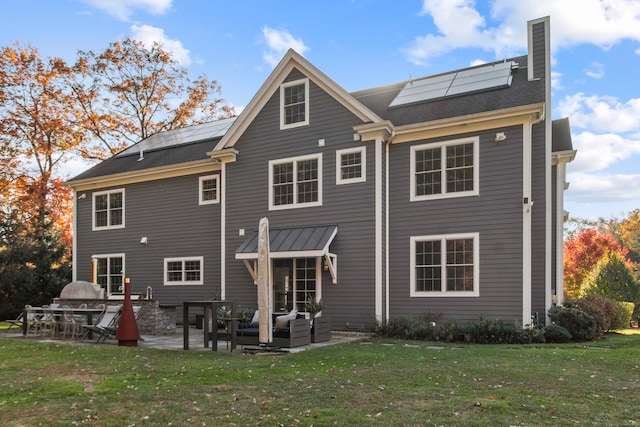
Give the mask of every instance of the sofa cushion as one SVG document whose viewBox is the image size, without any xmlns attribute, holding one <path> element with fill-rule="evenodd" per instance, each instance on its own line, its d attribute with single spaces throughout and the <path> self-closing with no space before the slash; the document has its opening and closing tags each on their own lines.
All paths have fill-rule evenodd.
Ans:
<svg viewBox="0 0 640 427">
<path fill-rule="evenodd" d="M 281 315 L 276 317 L 275 326 L 276 329 L 283 329 L 288 328 L 289 322 L 291 320 L 297 319 L 296 318 L 298 312 L 295 308 L 289 312 L 289 313 L 285 315 Z"/>
<path fill-rule="evenodd" d="M 251 321 L 251 324 L 254 325 L 258 325 L 259 323 L 259 312 L 260 311 L 256 310 Z"/>
</svg>

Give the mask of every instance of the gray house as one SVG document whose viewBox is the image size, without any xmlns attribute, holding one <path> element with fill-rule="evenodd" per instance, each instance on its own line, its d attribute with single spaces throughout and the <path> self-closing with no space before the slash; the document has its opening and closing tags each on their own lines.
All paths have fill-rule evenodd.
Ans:
<svg viewBox="0 0 640 427">
<path fill-rule="evenodd" d="M 257 308 L 256 270 L 258 221 L 269 217 L 275 311 L 304 310 L 309 299 L 322 299 L 336 329 L 361 329 L 371 320 L 429 314 L 441 320 L 476 320 L 482 315 L 529 324 L 536 313 L 543 319 L 548 308 L 562 296 L 562 230 L 566 164 L 574 158 L 568 120 L 551 120 L 549 18 L 528 22 L 529 50 L 525 56 L 356 92 L 350 94 L 293 50 L 287 53 L 239 117 L 153 135 L 67 182 L 75 192 L 74 280 L 96 280 L 110 293 L 119 292 L 124 276 L 131 278 L 132 292 L 144 292 L 148 285 L 161 303 L 180 305 L 183 301 L 222 298 L 248 308 Z"/>
</svg>

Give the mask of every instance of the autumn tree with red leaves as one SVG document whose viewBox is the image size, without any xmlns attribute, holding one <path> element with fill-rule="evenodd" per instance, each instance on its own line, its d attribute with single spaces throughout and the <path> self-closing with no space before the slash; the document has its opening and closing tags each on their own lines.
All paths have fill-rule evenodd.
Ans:
<svg viewBox="0 0 640 427">
<path fill-rule="evenodd" d="M 564 299 L 575 299 L 580 296 L 580 292 L 585 280 L 593 269 L 601 259 L 612 254 L 617 254 L 626 260 L 629 249 L 625 248 L 609 234 L 601 234 L 595 229 L 583 229 L 572 238 L 565 243 L 564 252 Z M 631 261 L 627 260 L 628 265 L 632 267 L 633 265 Z"/>
</svg>

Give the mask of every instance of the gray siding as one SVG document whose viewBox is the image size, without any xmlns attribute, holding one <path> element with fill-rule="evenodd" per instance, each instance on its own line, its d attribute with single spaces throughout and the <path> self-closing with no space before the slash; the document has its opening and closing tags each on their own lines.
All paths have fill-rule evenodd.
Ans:
<svg viewBox="0 0 640 427">
<path fill-rule="evenodd" d="M 353 140 L 353 126 L 362 123 L 340 104 L 311 82 L 310 87 L 310 125 L 281 131 L 279 127 L 279 90 L 274 93 L 235 146 L 239 153 L 236 163 L 227 164 L 226 271 L 226 297 L 242 306 L 255 308 L 257 304 L 256 289 L 242 261 L 235 259 L 235 250 L 242 244 L 244 237 L 239 236 L 239 228 L 249 232 L 257 229 L 260 218 L 269 217 L 271 228 L 279 228 L 331 224 L 338 225 L 338 232 L 329 250 L 338 255 L 338 284 L 332 285 L 329 273 L 323 271 L 322 284 L 322 299 L 332 319 L 334 328 L 356 328 L 364 327 L 374 313 L 374 214 L 374 146 L 366 146 L 367 164 L 367 182 L 336 186 L 335 150 L 362 146 Z M 323 206 L 268 211 L 269 161 L 277 159 L 322 153 Z M 325 139 L 325 147 L 319 147 L 318 139 Z M 290 79 L 302 77 L 295 70 Z"/>
<path fill-rule="evenodd" d="M 522 317 L 522 181 L 522 126 L 516 126 L 472 134 L 460 135 L 393 146 L 391 151 L 390 190 L 390 317 L 430 314 L 443 321 L 454 319 L 462 321 L 477 320 L 481 315 L 518 320 Z M 480 244 L 480 297 L 410 297 L 410 236 L 478 232 Z M 410 202 L 409 168 L 411 145 L 461 138 L 468 136 L 479 136 L 479 164 L 480 168 L 479 185 L 480 196 Z M 494 142 L 495 132 L 505 132 L 508 141 L 501 143 Z"/>
<path fill-rule="evenodd" d="M 533 76 L 537 79 L 545 79 L 545 74 L 546 54 L 545 47 L 546 43 L 545 38 L 545 22 L 536 23 L 532 28 L 532 49 L 533 61 L 532 65 L 534 70 Z"/>
<path fill-rule="evenodd" d="M 125 275 L 131 279 L 131 292 L 146 292 L 146 286 L 152 286 L 154 298 L 160 300 L 162 304 L 180 304 L 186 300 L 210 299 L 220 291 L 220 204 L 199 205 L 198 187 L 200 174 L 133 184 L 115 188 L 125 188 L 125 229 L 91 231 L 92 211 L 92 192 L 86 191 L 87 197 L 78 201 L 76 235 L 79 251 L 75 256 L 78 280 L 91 281 L 92 271 L 91 256 L 95 254 L 125 253 Z M 204 256 L 204 285 L 184 286 L 164 286 L 164 257 L 185 257 Z M 140 240 L 145 235 L 148 239 L 148 245 L 141 245 Z"/>
</svg>

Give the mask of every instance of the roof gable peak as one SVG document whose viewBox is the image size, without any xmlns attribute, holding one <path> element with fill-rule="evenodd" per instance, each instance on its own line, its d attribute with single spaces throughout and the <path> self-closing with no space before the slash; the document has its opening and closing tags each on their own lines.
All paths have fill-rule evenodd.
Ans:
<svg viewBox="0 0 640 427">
<path fill-rule="evenodd" d="M 293 69 L 297 69 L 348 109 L 366 123 L 382 121 L 382 119 L 312 64 L 295 50 L 290 48 L 273 70 L 269 76 L 218 144 L 214 151 L 232 147 L 264 106 L 270 97 L 285 80 Z"/>
</svg>

